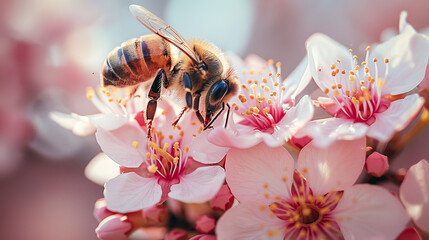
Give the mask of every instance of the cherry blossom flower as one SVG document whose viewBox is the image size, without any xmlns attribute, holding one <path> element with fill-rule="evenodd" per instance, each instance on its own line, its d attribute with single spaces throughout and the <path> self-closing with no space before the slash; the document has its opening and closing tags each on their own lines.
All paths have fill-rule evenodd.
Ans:
<svg viewBox="0 0 429 240">
<path fill-rule="evenodd" d="M 205 165 L 201 163 L 214 164 L 223 159 L 228 149 L 215 146 L 207 142 L 206 135 L 202 131 L 202 126 L 199 126 L 193 112 L 189 112 L 183 116 L 183 125 L 179 125 L 173 130 L 170 125 L 171 119 L 163 119 L 159 118 L 154 121 L 153 139 L 149 140 L 145 129 L 135 122 L 129 122 L 114 130 L 107 130 L 97 126 L 96 138 L 104 153 L 121 166 L 121 174 L 106 183 L 104 193 L 108 209 L 117 212 L 128 212 L 150 207 L 165 200 L 169 197 L 187 203 L 196 203 L 208 201 L 216 194 L 223 184 L 225 175 L 224 169 L 217 165 Z"/>
<path fill-rule="evenodd" d="M 327 148 L 316 148 L 311 142 L 302 149 L 297 161 L 296 170 L 294 168 L 294 161 L 290 154 L 283 148 L 269 148 L 263 143 L 247 150 L 233 149 L 228 153 L 226 161 L 226 179 L 234 195 L 240 203 L 226 212 L 220 219 L 217 225 L 216 232 L 219 240 L 228 239 L 392 239 L 402 231 L 409 219 L 399 200 L 386 190 L 378 186 L 363 184 L 353 185 L 362 171 L 365 160 L 365 138 L 351 141 L 338 141 Z"/>
<path fill-rule="evenodd" d="M 217 128 L 212 131 L 209 136 L 209 140 L 216 145 L 221 146 L 240 148 L 246 148 L 251 147 L 263 141 L 270 146 L 279 146 L 285 143 L 289 139 L 303 126 L 312 118 L 314 110 L 309 97 L 305 95 L 297 104 L 294 99 L 305 87 L 311 79 L 307 67 L 307 61 L 305 58 L 294 71 L 283 82 L 281 75 L 281 64 L 279 61 L 274 67 L 274 63 L 271 59 L 267 62 L 253 55 L 243 61 L 237 57 L 232 58 L 232 64 L 238 72 L 248 66 L 257 68 L 243 71 L 240 77 L 241 85 L 241 89 L 236 99 L 233 99 L 232 110 L 236 115 L 237 120 L 233 121 L 231 117 L 227 128 Z"/>
<path fill-rule="evenodd" d="M 133 120 L 138 112 L 145 108 L 143 104 L 146 102 L 144 98 L 138 97 L 142 90 L 140 87 L 132 98 L 128 96 L 132 88 L 123 88 L 125 89 L 115 88 L 110 90 L 100 87 L 95 91 L 92 87 L 87 87 L 87 97 L 100 112 L 101 113 L 86 116 L 82 116 L 75 113 L 67 114 L 56 112 L 52 112 L 50 115 L 51 119 L 63 127 L 70 130 L 75 134 L 79 136 L 86 136 L 95 133 L 97 125 L 105 129 L 115 129 L 121 126 L 127 122 Z M 171 104 L 164 105 L 171 107 Z"/>
<path fill-rule="evenodd" d="M 308 135 L 313 138 L 316 145 L 326 147 L 338 138 L 348 140 L 368 136 L 383 142 L 388 141 L 395 132 L 404 129 L 421 109 L 424 100 L 416 94 L 405 96 L 393 97 L 393 95 L 405 94 L 414 89 L 423 79 L 428 61 L 429 45 L 429 39 L 411 30 L 407 30 L 383 43 L 376 46 L 372 49 L 369 45 L 366 49 L 365 61 L 358 62 L 357 56 L 336 41 L 320 33 L 312 35 L 307 41 L 307 48 L 311 73 L 316 83 L 327 96 L 318 98 L 317 103 L 329 113 L 333 118 L 314 120 L 298 136 Z"/>
<path fill-rule="evenodd" d="M 400 187 L 399 194 L 400 198 L 406 209 L 408 213 L 411 217 L 415 224 L 425 232 L 429 233 L 429 164 L 426 160 L 422 160 L 414 165 L 410 167 Z"/>
</svg>

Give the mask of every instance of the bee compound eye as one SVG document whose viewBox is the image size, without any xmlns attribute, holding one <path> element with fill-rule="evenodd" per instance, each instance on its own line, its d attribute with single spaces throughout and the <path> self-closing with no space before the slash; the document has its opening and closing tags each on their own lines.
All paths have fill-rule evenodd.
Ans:
<svg viewBox="0 0 429 240">
<path fill-rule="evenodd" d="M 229 90 L 229 86 L 226 80 L 220 80 L 215 83 L 212 86 L 209 90 L 208 93 L 208 103 L 213 106 L 219 103 L 224 97 L 228 91 Z"/>
</svg>

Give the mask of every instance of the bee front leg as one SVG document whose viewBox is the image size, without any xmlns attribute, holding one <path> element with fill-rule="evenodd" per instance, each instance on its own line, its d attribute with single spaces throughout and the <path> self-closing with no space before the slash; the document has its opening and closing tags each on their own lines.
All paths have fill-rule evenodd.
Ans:
<svg viewBox="0 0 429 240">
<path fill-rule="evenodd" d="M 202 124 L 204 124 L 204 119 L 199 110 L 199 103 L 201 95 L 200 93 L 196 93 L 196 97 L 195 95 L 194 101 L 193 108 L 197 117 Z"/>
<path fill-rule="evenodd" d="M 161 93 L 161 85 L 162 83 L 167 81 L 167 78 L 164 70 L 160 69 L 151 86 L 150 90 L 148 94 L 149 101 L 147 105 L 146 112 L 146 118 L 148 121 L 148 131 L 147 129 L 148 138 L 151 138 L 151 132 L 152 124 L 156 111 L 157 106 L 157 102 L 160 97 Z"/>
<path fill-rule="evenodd" d="M 183 76 L 183 83 L 186 93 L 186 102 L 187 106 L 183 108 L 181 112 L 176 119 L 172 124 L 172 126 L 176 126 L 179 121 L 183 115 L 185 111 L 189 108 L 192 108 L 192 96 L 191 92 L 192 88 L 192 83 L 189 75 L 186 71 Z"/>
</svg>

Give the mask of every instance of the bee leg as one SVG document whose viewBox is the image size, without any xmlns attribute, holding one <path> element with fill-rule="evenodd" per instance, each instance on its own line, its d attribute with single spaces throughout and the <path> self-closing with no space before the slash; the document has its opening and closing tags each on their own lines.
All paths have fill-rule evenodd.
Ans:
<svg viewBox="0 0 429 240">
<path fill-rule="evenodd" d="M 189 107 L 183 107 L 182 111 L 181 112 L 175 120 L 176 121 L 172 122 L 172 126 L 176 126 L 179 121 L 184 113 L 188 108 Z"/>
<path fill-rule="evenodd" d="M 230 105 L 228 103 L 226 104 L 228 108 L 227 113 L 226 119 L 224 127 L 225 129 L 227 126 L 230 113 Z"/>
<path fill-rule="evenodd" d="M 161 93 L 161 84 L 166 81 L 166 75 L 164 70 L 160 69 L 151 86 L 150 90 L 148 94 L 149 101 L 147 105 L 146 112 L 146 118 L 148 121 L 148 131 L 147 129 L 148 134 L 148 138 L 151 138 L 151 132 L 152 124 L 156 111 L 157 106 L 157 102 L 160 97 Z"/>
<path fill-rule="evenodd" d="M 202 124 L 204 124 L 204 119 L 199 110 L 199 101 L 201 96 L 200 93 L 196 93 L 196 95 L 194 99 L 194 103 L 193 108 L 197 117 Z"/>
<path fill-rule="evenodd" d="M 211 126 L 213 123 L 224 110 L 225 106 L 225 104 L 226 103 L 222 102 L 222 107 L 221 109 L 209 123 L 207 126 L 205 126 L 203 130 L 205 130 L 209 128 L 214 128 Z"/>
</svg>

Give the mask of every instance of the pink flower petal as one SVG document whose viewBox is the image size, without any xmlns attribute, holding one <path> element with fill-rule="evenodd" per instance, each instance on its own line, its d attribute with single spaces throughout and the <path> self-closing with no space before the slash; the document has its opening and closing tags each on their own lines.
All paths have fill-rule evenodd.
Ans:
<svg viewBox="0 0 429 240">
<path fill-rule="evenodd" d="M 120 169 L 118 164 L 116 163 L 105 154 L 103 153 L 99 153 L 89 162 L 85 169 L 85 176 L 92 181 L 98 184 L 103 186 L 107 181 L 119 175 L 120 173 Z"/>
<path fill-rule="evenodd" d="M 297 133 L 296 137 L 301 137 L 308 136 L 313 138 L 313 144 L 318 147 L 325 148 L 331 145 L 334 141 L 339 140 L 352 140 L 361 138 L 366 135 L 368 127 L 366 124 L 360 123 L 354 123 L 350 119 L 334 118 L 326 118 L 328 119 L 323 119 L 311 121 L 305 126 Z"/>
<path fill-rule="evenodd" d="M 216 220 L 213 218 L 212 218 L 205 215 L 195 222 L 196 228 L 200 233 L 208 233 L 212 232 L 215 228 L 216 224 Z"/>
<path fill-rule="evenodd" d="M 283 240 L 284 236 L 282 229 L 283 229 L 285 225 L 284 221 L 278 218 L 269 216 L 271 212 L 268 207 L 262 208 L 260 204 L 249 202 L 242 203 L 232 208 L 226 212 L 222 216 L 218 221 L 216 228 L 216 235 L 219 240 L 244 239 L 249 240 L 260 240 L 264 239 L 277 240 Z"/>
<path fill-rule="evenodd" d="M 98 128 L 102 128 L 106 130 L 112 130 L 117 129 L 128 122 L 128 117 L 125 115 L 121 115 L 110 113 L 105 113 L 107 114 L 102 114 L 92 115 L 88 116 L 89 120 L 92 124 Z"/>
<path fill-rule="evenodd" d="M 223 147 L 217 146 L 207 140 L 210 133 L 210 129 L 206 131 L 202 132 L 195 137 L 192 143 L 192 146 L 190 154 L 193 158 L 195 160 L 202 163 L 207 164 L 212 164 L 220 162 L 225 156 L 229 149 L 228 147 Z M 216 128 L 223 128 L 223 126 L 219 126 Z"/>
<path fill-rule="evenodd" d="M 66 129 L 71 130 L 75 135 L 82 136 L 87 136 L 91 134 L 95 133 L 96 129 L 89 121 L 88 117 L 84 116 L 80 116 L 76 114 L 72 113 L 73 114 L 66 114 L 58 112 L 53 112 L 49 114 L 51 119 L 62 127 Z"/>
<path fill-rule="evenodd" d="M 408 13 L 406 11 L 402 11 L 400 14 L 399 28 L 399 32 L 402 33 L 409 31 L 410 33 L 414 33 L 416 32 L 414 28 L 408 23 L 406 19 L 407 19 Z"/>
<path fill-rule="evenodd" d="M 161 199 L 162 191 L 161 186 L 157 182 L 157 178 L 144 178 L 132 172 L 128 173 L 122 174 L 106 183 L 104 193 L 105 199 L 109 210 L 122 213 L 131 212 L 150 207 L 158 203 Z"/>
<path fill-rule="evenodd" d="M 212 143 L 218 146 L 225 147 L 244 148 L 248 148 L 254 146 L 262 141 L 261 135 L 255 136 L 255 132 L 250 129 L 247 131 L 238 130 L 233 127 L 229 122 L 227 128 L 219 127 L 215 128 L 209 133 L 208 140 Z"/>
<path fill-rule="evenodd" d="M 300 94 L 309 83 L 312 79 L 311 72 L 308 66 L 308 59 L 306 55 L 303 59 L 295 69 L 289 75 L 283 82 L 283 86 L 285 86 L 286 90 L 283 94 L 283 100 L 294 100 L 297 95 Z"/>
<path fill-rule="evenodd" d="M 369 59 L 377 58 L 381 60 L 387 58 L 389 59 L 388 68 L 388 74 L 385 76 L 386 65 L 383 61 L 377 62 L 379 78 L 385 78 L 385 84 L 382 90 L 382 95 L 389 94 L 395 95 L 405 93 L 413 89 L 421 82 L 424 77 L 426 68 L 428 63 L 429 51 L 429 38 L 427 38 L 410 30 L 408 31 L 404 31 L 400 34 L 391 38 L 387 41 L 378 45 L 371 50 L 370 53 Z M 367 65 L 371 73 L 375 73 L 375 65 L 373 61 L 369 61 Z"/>
<path fill-rule="evenodd" d="M 115 214 L 104 219 L 98 226 L 95 231 L 97 235 L 97 237 L 101 240 L 126 240 L 132 228 L 132 224 L 129 222 L 127 217 L 119 214 Z"/>
<path fill-rule="evenodd" d="M 226 179 L 232 193 L 240 202 L 253 201 L 263 204 L 271 204 L 277 196 L 283 199 L 287 199 L 290 195 L 289 191 L 293 180 L 294 161 L 289 152 L 282 147 L 271 148 L 262 143 L 247 150 L 233 149 L 228 153 L 226 161 Z"/>
<path fill-rule="evenodd" d="M 351 187 L 344 191 L 344 193 L 333 213 L 340 227 L 345 239 L 394 239 L 405 227 L 409 220 L 407 214 L 398 199 L 385 189 L 381 187 L 367 184 L 359 184 Z"/>
<path fill-rule="evenodd" d="M 400 187 L 399 195 L 402 202 L 405 206 L 408 213 L 411 217 L 417 226 L 426 232 L 429 232 L 429 164 L 426 160 L 422 160 L 414 165 L 410 167 Z"/>
<path fill-rule="evenodd" d="M 301 99 L 297 105 L 289 109 L 283 119 L 278 122 L 277 125 L 278 130 L 275 131 L 272 135 L 272 139 L 264 137 L 264 141 L 268 146 L 273 147 L 277 147 L 283 144 L 288 140 L 300 129 L 309 121 L 313 118 L 314 108 L 308 95 L 304 95 Z M 269 134 L 264 134 L 261 136 L 268 135 Z"/>
<path fill-rule="evenodd" d="M 382 113 L 376 114 L 376 121 L 369 127 L 367 135 L 378 140 L 383 142 L 388 141 L 395 132 L 401 130 L 407 126 L 411 122 L 421 109 L 424 103 L 424 99 L 416 94 L 412 94 L 402 99 L 392 102 L 388 109 Z"/>
<path fill-rule="evenodd" d="M 336 64 L 337 68 L 346 70 L 348 72 L 352 65 L 351 56 L 347 49 L 342 45 L 329 37 L 325 35 L 320 33 L 316 33 L 311 36 L 306 42 L 309 64 L 308 66 L 315 81 L 319 88 L 323 90 L 326 88 L 330 88 L 332 84 L 332 79 L 331 72 L 326 70 L 331 68 L 331 64 Z M 342 61 L 339 63 L 337 62 L 337 58 Z M 323 69 L 322 71 L 318 71 L 319 68 Z"/>
<path fill-rule="evenodd" d="M 340 191 L 348 188 L 353 185 L 362 171 L 365 161 L 365 154 L 366 138 L 361 138 L 353 141 L 338 141 L 334 143 L 327 148 L 316 148 L 313 143 L 307 144 L 301 151 L 297 163 L 297 170 L 307 178 L 308 183 L 312 190 L 319 194 L 324 194 L 333 191 Z"/>
<path fill-rule="evenodd" d="M 121 127 L 121 128 L 109 131 L 99 127 L 96 133 L 96 138 L 103 152 L 113 160 L 120 165 L 131 168 L 135 167 L 139 167 L 143 161 L 146 157 L 143 152 L 143 150 L 136 149 L 133 145 L 133 141 L 138 141 L 140 149 L 145 149 L 147 142 L 146 133 L 142 131 L 140 127 L 133 123 L 129 123 Z"/>
<path fill-rule="evenodd" d="M 172 198 L 183 202 L 190 203 L 199 203 L 207 201 L 214 197 L 224 182 L 225 176 L 225 172 L 223 168 L 219 166 L 208 166 L 206 167 L 200 167 L 191 173 L 184 176 L 180 178 L 180 183 L 171 186 L 168 196 Z"/>
</svg>

